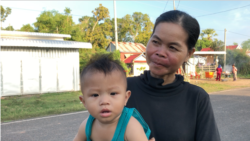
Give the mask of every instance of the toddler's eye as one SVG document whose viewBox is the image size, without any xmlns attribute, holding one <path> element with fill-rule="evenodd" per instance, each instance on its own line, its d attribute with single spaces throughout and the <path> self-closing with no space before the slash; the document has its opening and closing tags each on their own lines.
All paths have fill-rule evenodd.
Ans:
<svg viewBox="0 0 250 141">
<path fill-rule="evenodd" d="M 117 93 L 116 92 L 112 92 L 111 95 L 116 95 Z"/>
<path fill-rule="evenodd" d="M 91 97 L 98 97 L 100 95 L 96 94 L 92 94 Z"/>
</svg>

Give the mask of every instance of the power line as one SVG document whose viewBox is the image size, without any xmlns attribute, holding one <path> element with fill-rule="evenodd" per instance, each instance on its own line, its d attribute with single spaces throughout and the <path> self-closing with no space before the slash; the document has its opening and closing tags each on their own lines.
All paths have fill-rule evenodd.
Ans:
<svg viewBox="0 0 250 141">
<path fill-rule="evenodd" d="M 167 1 L 167 2 L 163 11 L 163 13 L 168 3 L 168 0 Z"/>
<path fill-rule="evenodd" d="M 236 33 L 231 31 L 227 31 L 229 32 L 240 35 L 248 37 L 250 37 L 250 36 L 238 33 Z"/>
<path fill-rule="evenodd" d="M 47 11 L 54 11 L 52 10 L 46 10 L 42 11 L 29 9 L 25 9 L 12 7 L 10 7 L 8 8 L 17 9 L 23 10 L 32 11 L 42 12 Z M 84 15 L 78 15 L 70 14 L 73 16 L 78 16 L 82 17 Z M 61 14 L 65 14 L 63 13 L 58 13 Z M 55 9 L 55 11 L 56 11 L 56 10 Z"/>
<path fill-rule="evenodd" d="M 196 18 L 199 17 L 211 15 L 225 12 L 234 10 L 245 7 L 250 6 L 250 4 L 245 6 L 240 7 L 227 10 L 213 13 L 204 15 L 196 16 Z"/>
<path fill-rule="evenodd" d="M 229 32 L 240 35 L 250 37 L 249 35 L 246 35 L 234 32 L 226 30 Z M 214 29 L 216 31 L 223 31 L 224 33 L 224 30 L 220 30 Z M 209 28 L 204 29 L 203 27 L 201 30 L 205 30 Z"/>
<path fill-rule="evenodd" d="M 178 8 L 180 1 L 180 0 L 179 1 L 176 9 L 178 9 Z"/>
</svg>

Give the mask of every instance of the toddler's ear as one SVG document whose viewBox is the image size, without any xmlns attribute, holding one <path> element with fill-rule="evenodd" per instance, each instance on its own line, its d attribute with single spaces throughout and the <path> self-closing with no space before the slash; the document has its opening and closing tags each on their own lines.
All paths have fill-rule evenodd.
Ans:
<svg viewBox="0 0 250 141">
<path fill-rule="evenodd" d="M 80 94 L 79 99 L 82 103 L 85 107 L 85 101 L 82 94 L 81 96 Z"/>
<path fill-rule="evenodd" d="M 126 105 L 128 100 L 131 95 L 131 91 L 129 89 L 127 92 L 126 90 L 125 99 L 125 107 Z"/>
</svg>

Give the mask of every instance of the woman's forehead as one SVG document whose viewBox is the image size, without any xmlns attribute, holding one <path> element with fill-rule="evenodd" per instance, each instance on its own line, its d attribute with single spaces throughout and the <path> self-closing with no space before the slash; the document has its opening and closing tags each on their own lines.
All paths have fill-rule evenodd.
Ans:
<svg viewBox="0 0 250 141">
<path fill-rule="evenodd" d="M 156 27 L 154 34 L 153 33 L 152 38 L 156 38 L 156 39 L 164 41 L 169 40 L 182 41 L 186 43 L 188 36 L 188 35 L 184 29 L 178 24 L 166 22 L 161 22 L 163 23 L 159 23 Z"/>
</svg>

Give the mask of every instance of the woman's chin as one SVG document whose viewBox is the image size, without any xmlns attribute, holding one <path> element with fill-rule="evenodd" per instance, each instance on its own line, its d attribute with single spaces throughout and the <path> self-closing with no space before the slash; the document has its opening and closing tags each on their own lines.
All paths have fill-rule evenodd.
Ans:
<svg viewBox="0 0 250 141">
<path fill-rule="evenodd" d="M 150 69 L 150 72 L 151 76 L 152 76 L 156 78 L 160 78 L 164 77 L 167 73 L 166 72 L 162 70 L 158 70 Z"/>
<path fill-rule="evenodd" d="M 171 72 L 167 70 L 165 70 L 159 69 L 161 70 L 157 69 L 157 70 L 152 68 L 151 70 L 150 68 L 150 73 L 152 77 L 159 78 L 163 78 L 165 76 L 170 75 L 174 75 L 175 73 L 176 72 Z"/>
</svg>

